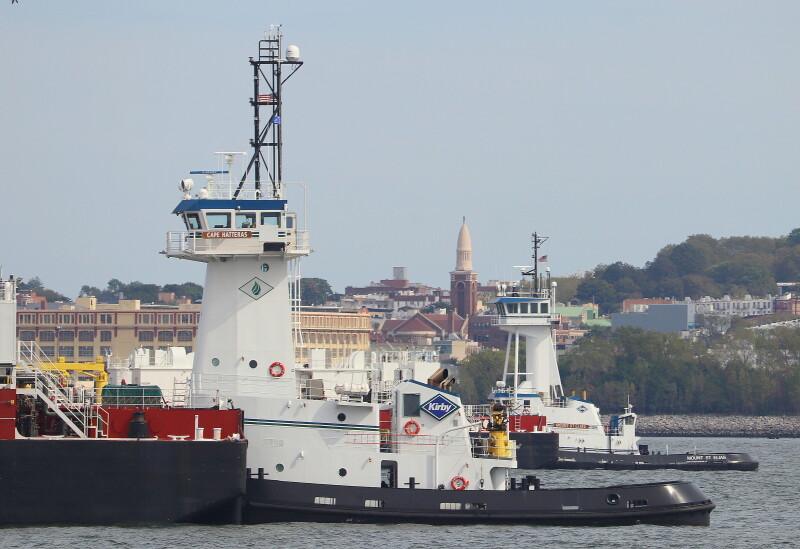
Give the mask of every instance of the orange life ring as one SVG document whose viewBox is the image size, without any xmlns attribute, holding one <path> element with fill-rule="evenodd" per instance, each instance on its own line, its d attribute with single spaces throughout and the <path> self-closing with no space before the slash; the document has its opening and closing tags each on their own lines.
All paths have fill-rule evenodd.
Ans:
<svg viewBox="0 0 800 549">
<path fill-rule="evenodd" d="M 405 433 L 409 435 L 416 435 L 420 433 L 421 427 L 420 423 L 415 420 L 410 420 L 405 424 L 404 429 Z"/>
<path fill-rule="evenodd" d="M 269 372 L 272 376 L 277 378 L 283 376 L 285 372 L 285 368 L 283 364 L 279 362 L 273 362 L 269 368 Z"/>
<path fill-rule="evenodd" d="M 464 477 L 460 475 L 456 475 L 451 481 L 451 486 L 454 490 L 458 490 L 458 491 L 466 489 L 469 483 L 469 481 Z"/>
</svg>

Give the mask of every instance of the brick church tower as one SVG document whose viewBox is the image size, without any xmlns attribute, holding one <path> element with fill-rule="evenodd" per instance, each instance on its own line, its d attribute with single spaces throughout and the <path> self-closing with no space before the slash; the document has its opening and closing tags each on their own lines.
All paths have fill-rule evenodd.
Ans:
<svg viewBox="0 0 800 549">
<path fill-rule="evenodd" d="M 457 245 L 457 259 L 455 271 L 451 272 L 451 289 L 450 300 L 454 311 L 464 318 L 475 316 L 477 308 L 477 275 L 472 266 L 472 248 L 470 234 L 464 217 L 462 226 L 459 233 Z"/>
</svg>

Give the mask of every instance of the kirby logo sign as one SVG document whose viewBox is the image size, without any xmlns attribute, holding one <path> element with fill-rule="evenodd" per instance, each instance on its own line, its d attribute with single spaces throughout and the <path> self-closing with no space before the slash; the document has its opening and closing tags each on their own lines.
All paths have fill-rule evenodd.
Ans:
<svg viewBox="0 0 800 549">
<path fill-rule="evenodd" d="M 440 394 L 438 394 L 426 402 L 420 408 L 438 420 L 441 420 L 456 411 L 459 407 Z"/>
</svg>

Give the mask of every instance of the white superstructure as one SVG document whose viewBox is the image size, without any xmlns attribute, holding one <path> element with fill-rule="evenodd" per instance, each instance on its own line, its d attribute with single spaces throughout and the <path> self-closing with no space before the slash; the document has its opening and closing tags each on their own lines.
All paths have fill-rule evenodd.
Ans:
<svg viewBox="0 0 800 549">
<path fill-rule="evenodd" d="M 576 396 L 565 396 L 561 382 L 552 335 L 552 325 L 558 321 L 554 314 L 556 282 L 550 282 L 549 269 L 544 277 L 538 274 L 538 247 L 546 238 L 534 233 L 534 267 L 521 267 L 523 279 L 517 286 L 502 285 L 498 289 L 497 297 L 490 302 L 495 307 L 497 315 L 492 322 L 509 333 L 503 377 L 490 397 L 490 401 L 504 403 L 510 407 L 512 431 L 515 427 L 514 416 L 538 415 L 547 417 L 547 430 L 559 433 L 559 445 L 562 450 L 626 453 L 638 453 L 638 439 L 635 435 L 636 416 L 629 405 L 623 414 L 613 417 L 608 425 L 603 424 L 599 410 L 594 404 Z M 525 363 L 520 362 L 524 343 Z M 477 409 L 476 414 L 486 414 Z"/>
<path fill-rule="evenodd" d="M 261 42 L 259 59 L 251 58 L 256 82 L 266 77 L 265 67 L 272 67 L 269 95 L 260 93 L 257 83 L 253 101 L 257 131 L 253 140 L 255 153 L 240 182 L 233 181 L 228 170 L 195 172 L 206 176 L 207 185 L 193 196 L 194 180 L 182 180 L 180 188 L 184 198 L 172 212 L 180 217 L 186 229 L 168 234 L 166 256 L 206 263 L 206 279 L 192 374 L 191 406 L 239 407 L 245 411 L 245 433 L 249 442 L 248 467 L 271 480 L 328 485 L 378 487 L 385 485 L 416 488 L 506 489 L 508 467 L 514 467 L 513 447 L 469 436 L 470 425 L 458 395 L 447 390 L 452 379 L 444 372 L 438 385 L 421 383 L 413 378 L 438 369 L 437 363 L 418 357 L 377 357 L 373 360 L 358 360 L 340 369 L 305 367 L 294 363 L 294 346 L 300 337 L 293 321 L 297 303 L 298 260 L 310 252 L 307 231 L 298 230 L 297 216 L 289 209 L 281 176 L 281 88 L 287 67 L 295 71 L 301 63 L 297 58 L 279 58 L 281 35 L 274 33 Z"/>
</svg>

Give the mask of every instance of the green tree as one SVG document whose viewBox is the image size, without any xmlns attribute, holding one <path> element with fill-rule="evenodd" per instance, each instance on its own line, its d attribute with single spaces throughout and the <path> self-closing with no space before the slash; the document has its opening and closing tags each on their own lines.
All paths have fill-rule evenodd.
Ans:
<svg viewBox="0 0 800 549">
<path fill-rule="evenodd" d="M 301 300 L 301 305 L 308 306 L 321 305 L 333 300 L 338 297 L 332 290 L 327 280 L 319 278 L 303 278 L 300 280 Z"/>
<path fill-rule="evenodd" d="M 162 287 L 162 292 L 169 292 L 174 293 L 177 298 L 189 298 L 192 302 L 196 302 L 202 299 L 203 293 L 203 286 L 192 282 L 186 282 L 181 284 L 167 284 Z"/>
<path fill-rule="evenodd" d="M 504 366 L 505 356 L 504 352 L 493 350 L 484 350 L 479 353 L 467 356 L 458 366 L 457 375 L 457 389 L 461 396 L 464 403 L 478 404 L 486 402 L 488 395 L 494 390 L 497 381 L 501 380 Z"/>
<path fill-rule="evenodd" d="M 438 309 L 444 309 L 449 313 L 452 309 L 451 304 L 443 301 L 439 301 L 428 305 L 420 309 L 421 312 L 428 314 L 432 313 Z"/>
<path fill-rule="evenodd" d="M 586 303 L 589 302 L 597 303 L 600 307 L 601 314 L 606 314 L 620 308 L 616 292 L 613 286 L 604 280 L 597 278 L 586 278 L 577 286 L 576 297 Z"/>
<path fill-rule="evenodd" d="M 26 290 L 35 292 L 39 296 L 45 297 L 48 302 L 71 302 L 72 300 L 66 296 L 56 291 L 46 288 L 41 280 L 37 275 L 26 281 L 23 279 L 18 285 L 18 290 Z"/>
</svg>

